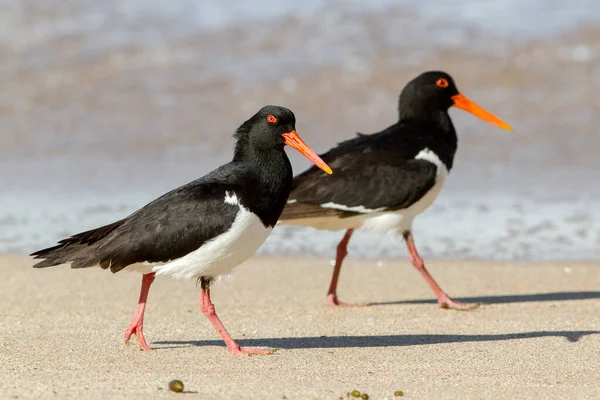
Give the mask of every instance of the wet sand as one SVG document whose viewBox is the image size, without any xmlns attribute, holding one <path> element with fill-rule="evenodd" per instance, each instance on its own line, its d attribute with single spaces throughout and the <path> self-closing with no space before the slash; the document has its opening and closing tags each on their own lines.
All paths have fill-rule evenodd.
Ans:
<svg viewBox="0 0 600 400">
<path fill-rule="evenodd" d="M 403 390 L 406 399 L 512 399 L 555 398 L 591 399 L 600 397 L 598 362 L 600 355 L 600 266 L 596 263 L 430 262 L 430 269 L 443 287 L 458 299 L 486 303 L 474 312 L 457 312 L 438 309 L 427 286 L 405 260 L 389 260 L 377 268 L 374 261 L 349 260 L 341 276 L 340 295 L 344 300 L 377 303 L 362 309 L 331 309 L 324 299 L 331 271 L 328 260 L 309 258 L 255 258 L 215 284 L 212 295 L 218 312 L 233 336 L 244 345 L 279 348 L 272 356 L 231 357 L 198 307 L 199 291 L 193 282 L 180 282 L 165 278 L 157 279 L 150 293 L 145 326 L 146 337 L 155 351 L 146 353 L 122 343 L 122 335 L 135 309 L 140 281 L 139 274 L 112 274 L 98 270 L 74 271 L 64 267 L 41 270 L 31 269 L 32 261 L 22 256 L 1 256 L 0 267 L 0 399 L 55 398 L 176 398 L 165 389 L 171 379 L 181 379 L 189 393 L 184 398 L 338 399 L 354 389 L 368 393 L 371 399 L 392 399 L 394 391 Z"/>
</svg>

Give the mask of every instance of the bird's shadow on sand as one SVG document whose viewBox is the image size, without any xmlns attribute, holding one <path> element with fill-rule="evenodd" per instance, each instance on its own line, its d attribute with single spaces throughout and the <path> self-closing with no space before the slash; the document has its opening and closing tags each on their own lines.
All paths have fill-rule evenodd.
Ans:
<svg viewBox="0 0 600 400">
<path fill-rule="evenodd" d="M 454 300 L 467 303 L 496 304 L 522 303 L 531 302 L 539 302 L 562 301 L 577 300 L 600 299 L 600 291 L 581 291 L 577 292 L 560 292 L 532 294 L 510 295 L 471 297 L 454 298 Z M 370 306 L 395 305 L 408 304 L 435 304 L 438 302 L 434 299 L 419 299 L 417 300 L 407 300 L 384 302 L 376 302 L 367 304 Z"/>
<path fill-rule="evenodd" d="M 331 336 L 309 337 L 249 339 L 239 340 L 239 344 L 243 346 L 289 349 L 321 349 L 344 348 L 389 347 L 394 347 L 458 343 L 481 342 L 539 338 L 546 337 L 563 337 L 569 342 L 578 342 L 583 336 L 600 334 L 600 331 L 539 331 L 533 332 L 501 334 L 464 335 L 442 334 L 388 335 L 368 336 Z M 223 340 L 203 340 L 201 341 L 158 341 L 153 343 L 162 346 L 155 349 L 161 349 L 197 346 L 201 347 L 210 346 L 223 346 Z"/>
<path fill-rule="evenodd" d="M 448 334 L 353 336 L 332 336 L 281 338 L 249 339 L 238 340 L 241 346 L 280 348 L 284 349 L 337 348 L 394 347 L 442 344 L 447 343 L 462 343 L 496 341 L 550 337 L 563 337 L 569 342 L 578 342 L 583 336 L 600 334 L 600 331 L 539 331 L 533 332 L 488 335 L 458 335 Z M 456 298 L 455 300 L 468 303 L 499 304 L 579 300 L 600 299 L 600 291 L 587 291 L 585 292 L 562 292 L 531 294 L 472 297 Z M 203 341 L 158 341 L 153 344 L 161 346 L 155 349 L 161 349 L 196 346 L 223 346 L 223 342 L 219 340 L 207 340 Z M 370 306 L 409 304 L 437 304 L 435 299 L 424 299 L 420 300 L 406 300 L 400 301 L 371 303 Z"/>
</svg>

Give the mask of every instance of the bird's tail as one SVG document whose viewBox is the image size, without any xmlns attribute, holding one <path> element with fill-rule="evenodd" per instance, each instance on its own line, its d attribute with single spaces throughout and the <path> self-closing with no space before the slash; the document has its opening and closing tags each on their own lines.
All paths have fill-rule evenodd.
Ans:
<svg viewBox="0 0 600 400">
<path fill-rule="evenodd" d="M 123 219 L 112 224 L 77 234 L 65 239 L 59 241 L 58 245 L 37 251 L 31 254 L 35 259 L 43 259 L 32 267 L 37 268 L 44 268 L 63 264 L 67 263 L 71 263 L 72 268 L 83 268 L 92 266 L 98 264 L 99 260 L 95 253 L 98 248 L 102 243 L 102 239 L 106 239 L 108 235 L 122 224 Z"/>
</svg>

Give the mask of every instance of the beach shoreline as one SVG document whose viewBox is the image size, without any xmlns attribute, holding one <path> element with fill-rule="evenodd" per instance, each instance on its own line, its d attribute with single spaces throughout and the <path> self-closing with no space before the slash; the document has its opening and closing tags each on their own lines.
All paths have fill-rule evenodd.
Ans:
<svg viewBox="0 0 600 400">
<path fill-rule="evenodd" d="M 80 0 L 81 7 L 50 7 L 41 0 L 25 0 L 15 5 L 16 19 L 10 11 L 0 16 L 4 26 L 5 87 L 0 97 L 0 183 L 0 252 L 21 251 L 52 245 L 61 238 L 120 219 L 169 190 L 192 181 L 231 159 L 234 130 L 250 115 L 266 104 L 282 104 L 295 112 L 298 132 L 318 154 L 359 133 L 379 132 L 397 121 L 398 95 L 407 82 L 424 71 L 441 69 L 451 74 L 461 93 L 512 125 L 515 131 L 509 135 L 456 108 L 449 110 L 459 138 L 457 154 L 444 189 L 429 210 L 415 220 L 415 239 L 423 257 L 544 260 L 575 258 L 600 260 L 600 190 L 595 183 L 600 162 L 597 156 L 600 100 L 599 15 L 596 5 L 584 0 L 550 7 L 547 1 L 518 2 L 462 0 L 432 8 L 418 2 L 384 0 L 373 2 L 310 2 L 299 15 L 297 2 L 270 1 L 269 13 L 232 0 L 218 2 L 212 13 L 203 3 L 124 0 L 103 2 Z M 342 234 L 277 228 L 262 248 L 263 255 L 330 256 Z M 363 257 L 402 257 L 406 246 L 358 232 L 349 245 L 351 254 Z M 288 152 L 296 175 L 310 164 L 299 154 Z M 220 15 L 237 20 L 205 31 L 205 25 Z M 259 20 L 247 17 L 245 11 L 258 12 Z M 128 18 L 114 18 L 128 8 Z M 89 21 L 105 21 L 100 28 Z"/>
</svg>

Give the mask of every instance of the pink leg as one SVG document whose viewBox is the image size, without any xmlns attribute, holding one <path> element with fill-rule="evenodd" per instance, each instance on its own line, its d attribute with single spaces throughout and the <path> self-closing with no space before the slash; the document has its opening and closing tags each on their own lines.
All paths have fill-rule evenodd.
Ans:
<svg viewBox="0 0 600 400">
<path fill-rule="evenodd" d="M 202 290 L 201 295 L 201 308 L 206 317 L 208 318 L 224 341 L 230 353 L 233 354 L 264 355 L 273 353 L 276 350 L 266 350 L 242 347 L 231 337 L 218 317 L 213 304 L 210 298 L 210 289 L 209 287 L 211 279 L 202 277 L 201 280 L 201 286 Z"/>
<path fill-rule="evenodd" d="M 140 348 L 147 351 L 151 350 L 146 341 L 143 334 L 143 318 L 149 290 L 155 278 L 155 273 L 151 273 L 147 274 L 144 274 L 142 280 L 142 284 L 137 310 L 131 323 L 126 331 L 124 336 L 126 344 L 129 344 L 130 337 L 134 334 L 136 335 Z"/>
<path fill-rule="evenodd" d="M 347 245 L 353 233 L 353 229 L 349 229 L 344 236 L 340 243 L 338 244 L 337 249 L 336 260 L 332 277 L 330 285 L 327 296 L 328 303 L 333 306 L 350 307 L 358 307 L 364 305 L 356 304 L 351 304 L 345 303 L 339 300 L 337 296 L 337 286 L 340 272 L 343 261 L 348 253 L 347 250 Z"/>
<path fill-rule="evenodd" d="M 480 305 L 476 304 L 461 303 L 451 299 L 434 280 L 425 267 L 424 262 L 418 253 L 413 240 L 412 233 L 409 231 L 405 231 L 403 235 L 407 245 L 411 262 L 413 265 L 421 274 L 433 290 L 437 298 L 438 303 L 441 308 L 447 308 L 464 311 L 473 309 L 478 307 Z"/>
</svg>

